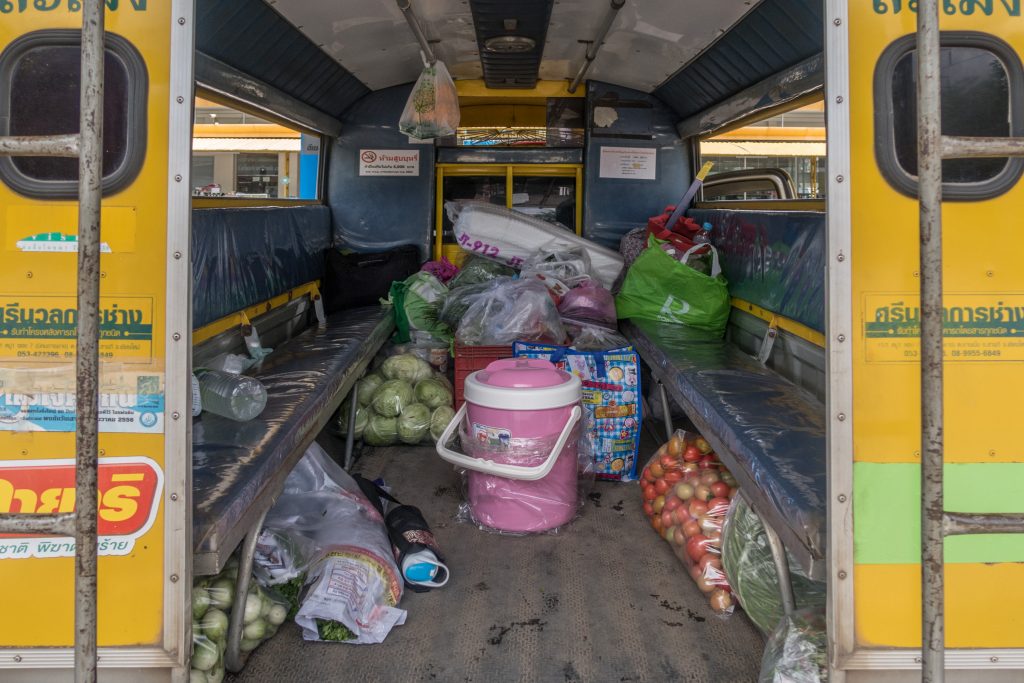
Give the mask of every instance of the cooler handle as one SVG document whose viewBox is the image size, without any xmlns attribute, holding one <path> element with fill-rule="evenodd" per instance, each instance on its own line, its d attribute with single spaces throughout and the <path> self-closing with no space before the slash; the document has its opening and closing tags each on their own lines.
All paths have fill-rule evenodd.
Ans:
<svg viewBox="0 0 1024 683">
<path fill-rule="evenodd" d="M 543 464 L 530 467 L 504 464 L 470 456 L 450 450 L 447 446 L 458 426 L 466 414 L 468 404 L 464 403 L 446 428 L 437 442 L 436 449 L 442 459 L 462 468 L 511 479 L 533 481 L 538 480 L 548 475 L 552 469 L 559 454 L 569 438 L 572 429 L 581 418 L 582 412 L 579 405 L 574 406 L 567 422 L 559 436 L 551 452 Z"/>
</svg>

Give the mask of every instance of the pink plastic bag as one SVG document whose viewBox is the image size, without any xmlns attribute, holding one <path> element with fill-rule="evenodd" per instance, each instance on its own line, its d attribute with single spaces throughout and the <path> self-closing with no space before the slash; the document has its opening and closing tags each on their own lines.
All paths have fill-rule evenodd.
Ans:
<svg viewBox="0 0 1024 683">
<path fill-rule="evenodd" d="M 589 280 L 565 294 L 558 307 L 559 312 L 562 317 L 574 322 L 595 324 L 611 329 L 616 329 L 616 312 L 614 298 L 610 291 L 593 280 Z"/>
</svg>

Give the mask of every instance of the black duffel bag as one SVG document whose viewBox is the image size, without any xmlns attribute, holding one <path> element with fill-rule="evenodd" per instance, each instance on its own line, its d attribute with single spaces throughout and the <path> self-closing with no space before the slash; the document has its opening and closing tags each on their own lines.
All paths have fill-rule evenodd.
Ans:
<svg viewBox="0 0 1024 683">
<path fill-rule="evenodd" d="M 375 253 L 354 253 L 344 254 L 334 249 L 326 251 L 325 276 L 322 291 L 326 313 L 355 307 L 377 305 L 380 299 L 387 297 L 392 282 L 404 280 L 419 269 L 421 261 L 418 247 L 414 245 L 405 245 L 385 252 Z"/>
</svg>

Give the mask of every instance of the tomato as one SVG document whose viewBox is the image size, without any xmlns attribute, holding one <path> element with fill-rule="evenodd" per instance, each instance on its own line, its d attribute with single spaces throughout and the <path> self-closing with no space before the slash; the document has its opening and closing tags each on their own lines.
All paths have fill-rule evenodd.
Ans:
<svg viewBox="0 0 1024 683">
<path fill-rule="evenodd" d="M 710 490 L 715 498 L 727 498 L 731 487 L 726 483 L 722 481 L 717 481 L 710 484 Z"/>
<path fill-rule="evenodd" d="M 658 495 L 663 495 L 668 492 L 669 486 L 668 482 L 663 478 L 656 480 L 654 484 L 654 488 Z"/>
<path fill-rule="evenodd" d="M 709 514 L 715 515 L 720 517 L 725 515 L 729 506 L 729 502 L 728 498 L 715 497 L 711 499 L 708 504 L 708 510 Z"/>
<path fill-rule="evenodd" d="M 701 469 L 708 469 L 717 468 L 719 462 L 714 455 L 707 455 L 700 458 L 698 464 Z"/>
<path fill-rule="evenodd" d="M 709 572 L 708 569 L 709 566 L 716 570 L 720 570 L 722 566 L 720 557 L 713 553 L 705 553 L 698 562 L 698 565 L 706 577 L 707 576 L 715 576 L 714 572 Z"/>
<path fill-rule="evenodd" d="M 670 439 L 667 444 L 667 452 L 677 458 L 681 456 L 685 447 L 683 439 L 677 434 Z"/>
<path fill-rule="evenodd" d="M 660 534 L 662 530 L 662 528 L 660 516 L 656 515 L 651 518 L 651 524 L 655 531 Z"/>
<path fill-rule="evenodd" d="M 651 474 L 655 479 L 659 479 L 664 475 L 664 471 L 658 460 L 654 460 L 647 466 Z"/>
<path fill-rule="evenodd" d="M 678 527 L 670 526 L 663 529 L 662 535 L 664 540 L 669 543 L 672 543 L 674 538 L 674 534 Z"/>
<path fill-rule="evenodd" d="M 684 462 L 680 468 L 681 472 L 684 474 L 684 478 L 688 475 L 695 474 L 699 471 L 699 467 L 698 463 L 694 462 Z"/>
<path fill-rule="evenodd" d="M 662 495 L 657 495 L 652 502 L 652 506 L 656 514 L 660 514 L 665 504 L 665 497 Z"/>
<path fill-rule="evenodd" d="M 663 529 L 673 526 L 672 512 L 668 510 L 663 509 L 661 513 L 661 520 Z"/>
<path fill-rule="evenodd" d="M 706 514 L 707 510 L 707 503 L 697 498 L 694 498 L 690 500 L 688 507 L 688 511 L 691 517 L 698 518 L 702 515 Z"/>
<path fill-rule="evenodd" d="M 702 454 L 706 454 L 711 453 L 712 449 L 709 443 L 702 437 L 698 437 L 694 440 L 694 444 L 700 452 Z"/>
<path fill-rule="evenodd" d="M 708 515 L 704 515 L 697 520 L 700 526 L 701 532 L 706 535 L 712 532 L 721 530 L 721 520 Z"/>
<path fill-rule="evenodd" d="M 674 532 L 672 542 L 675 545 L 681 547 L 685 547 L 686 538 L 685 534 L 680 526 L 674 526 Z"/>
<path fill-rule="evenodd" d="M 720 529 L 716 529 L 710 531 L 705 534 L 708 538 L 712 545 L 712 546 L 719 547 L 721 546 L 721 539 L 722 533 Z"/>
<path fill-rule="evenodd" d="M 703 575 L 699 567 L 695 564 L 690 567 L 689 573 L 692 579 L 695 583 L 703 577 Z"/>
<path fill-rule="evenodd" d="M 671 469 L 673 470 L 666 471 L 663 480 L 667 482 L 669 485 L 673 485 L 682 479 L 683 473 L 678 469 Z"/>
<path fill-rule="evenodd" d="M 664 508 L 670 511 L 672 511 L 679 507 L 683 504 L 683 501 L 673 494 L 666 495 L 666 500 Z"/>
<path fill-rule="evenodd" d="M 646 501 L 643 504 L 643 510 L 645 514 L 648 518 L 652 517 L 654 514 L 653 508 L 650 502 Z"/>
<path fill-rule="evenodd" d="M 673 511 L 674 516 L 677 524 L 681 526 L 691 519 L 692 519 L 688 512 L 687 508 L 685 504 L 681 504 L 680 506 Z"/>
<path fill-rule="evenodd" d="M 655 481 L 655 477 L 650 473 L 649 467 L 644 467 L 642 474 L 642 480 L 646 482 L 652 483 Z"/>
<path fill-rule="evenodd" d="M 731 489 L 727 497 L 731 500 L 735 498 L 735 497 L 738 493 L 738 487 Z"/>
<path fill-rule="evenodd" d="M 733 599 L 729 591 L 719 588 L 717 588 L 711 592 L 709 599 L 709 603 L 713 610 L 720 612 L 727 612 L 733 607 Z"/>
<path fill-rule="evenodd" d="M 666 454 L 659 457 L 659 462 L 665 472 L 667 472 L 677 467 L 679 463 L 678 458 L 674 457 L 670 454 Z"/>
<path fill-rule="evenodd" d="M 700 534 L 701 530 L 699 523 L 695 519 L 691 519 L 682 524 L 682 530 L 685 537 L 689 538 Z"/>
<path fill-rule="evenodd" d="M 688 538 L 686 545 L 686 551 L 688 555 L 693 562 L 698 562 L 703 555 L 707 552 L 707 547 L 709 544 L 707 537 L 701 534 L 697 534 Z"/>
<path fill-rule="evenodd" d="M 683 452 L 683 460 L 687 462 L 697 462 L 701 460 L 702 454 L 696 446 L 692 445 L 688 445 Z"/>
<path fill-rule="evenodd" d="M 710 485 L 719 481 L 720 479 L 719 474 L 715 471 L 710 469 L 706 469 L 701 472 L 699 480 L 703 484 Z"/>
<path fill-rule="evenodd" d="M 647 501 L 653 501 L 657 497 L 657 493 L 653 485 L 649 485 L 644 487 L 643 494 L 643 499 Z"/>
<path fill-rule="evenodd" d="M 695 493 L 694 488 L 691 484 L 683 482 L 676 485 L 674 489 L 675 496 L 684 501 L 691 499 Z"/>
<path fill-rule="evenodd" d="M 702 501 L 709 501 L 713 497 L 710 490 L 709 486 L 704 484 L 700 484 L 695 487 L 695 497 Z"/>
</svg>

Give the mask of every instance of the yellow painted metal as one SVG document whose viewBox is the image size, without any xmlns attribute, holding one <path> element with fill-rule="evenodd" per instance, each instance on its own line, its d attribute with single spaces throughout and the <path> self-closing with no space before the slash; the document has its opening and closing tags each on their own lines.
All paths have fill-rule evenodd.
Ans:
<svg viewBox="0 0 1024 683">
<path fill-rule="evenodd" d="M 476 103 L 500 103 L 511 99 L 536 101 L 551 97 L 586 97 L 585 85 L 581 85 L 574 94 L 568 91 L 569 82 L 564 80 L 541 80 L 537 82 L 536 87 L 529 89 L 494 89 L 488 88 L 482 79 L 455 80 L 456 89 L 461 103 L 466 98 L 480 98 L 484 102 L 479 102 L 475 99 L 469 101 Z"/>
<path fill-rule="evenodd" d="M 914 311 L 918 304 L 918 201 L 893 189 L 880 173 L 875 153 L 876 138 L 874 102 L 875 68 L 883 51 L 894 41 L 914 32 L 916 15 L 909 5 L 882 0 L 872 3 L 849 3 L 849 45 L 850 167 L 852 246 L 848 256 L 852 269 L 852 329 L 848 331 L 853 359 L 853 460 L 864 463 L 917 463 L 920 459 L 920 368 Z M 967 325 L 958 336 L 947 336 L 945 370 L 945 462 L 950 463 L 1019 462 L 1024 459 L 1017 394 L 1024 381 L 1021 343 L 1007 334 L 991 336 L 992 327 Z M 943 205 L 944 302 L 952 320 L 977 310 L 998 311 L 1020 305 L 1024 280 L 1019 258 L 1024 240 L 1013 217 L 1020 214 L 1024 195 L 1019 185 L 999 197 L 973 202 L 946 201 Z M 1024 647 L 1024 563 L 946 564 L 946 647 Z M 920 565 L 857 565 L 853 570 L 856 638 L 860 648 L 920 647 Z M 941 30 L 989 33 L 1010 44 L 1019 55 L 1024 49 L 1024 27 L 1008 19 L 998 2 L 992 11 L 963 14 L 954 6 L 940 17 Z M 980 486 L 977 495 L 982 500 L 988 492 Z"/>
<path fill-rule="evenodd" d="M 300 131 L 278 124 L 193 124 L 193 137 L 204 138 L 289 138 L 298 139 L 302 136 Z"/>
<path fill-rule="evenodd" d="M 166 287 L 168 188 L 175 184 L 168 176 L 169 85 L 172 17 L 170 2 L 124 3 L 106 9 L 106 30 L 131 42 L 142 56 L 148 73 L 146 155 L 139 174 L 128 187 L 102 200 L 103 241 L 110 247 L 101 255 L 101 303 L 110 319 L 101 346 L 101 404 L 119 396 L 137 396 L 141 386 L 163 395 L 167 304 Z M 163 646 L 165 554 L 190 552 L 184 547 L 164 548 L 166 524 L 183 525 L 184 519 L 166 520 L 162 491 L 152 499 L 153 523 L 141 527 L 137 539 L 115 536 L 100 539 L 98 633 L 99 646 Z M 77 204 L 73 201 L 36 201 L 16 194 L 0 182 L 0 292 L 37 313 L 46 305 L 53 310 L 37 329 L 58 333 L 54 315 L 66 321 L 65 310 L 75 308 L 76 254 L 73 249 L 27 250 L 17 242 L 33 235 L 58 232 L 70 237 L 77 234 Z M 70 647 L 74 641 L 74 557 L 30 557 L 13 559 L 7 551 L 0 561 L 0 600 L 5 614 L 0 620 L 0 647 Z M 0 382 L 6 392 L 44 395 L 57 402 L 74 400 L 74 356 L 63 333 L 50 340 L 33 331 L 22 340 L 13 357 L 0 348 Z M 122 474 L 123 485 L 101 491 L 102 500 L 126 505 L 125 511 L 147 502 L 137 477 L 161 477 L 165 464 L 165 435 L 158 430 L 117 432 L 106 422 L 99 437 L 101 463 L 152 461 L 151 475 Z M 0 431 L 0 491 L 4 490 L 23 462 L 58 460 L 71 463 L 75 454 L 75 433 L 71 431 Z M 3 15 L 0 25 L 0 51 L 22 34 L 49 29 L 81 30 L 82 14 L 55 3 L 17 3 L 23 10 Z M 29 492 L 11 500 L 0 494 L 0 511 L 45 512 L 64 491 L 38 479 Z M 137 319 L 146 331 L 135 336 L 134 328 L 118 322 Z M 0 539 L 8 551 L 30 539 Z M 104 501 L 100 509 L 100 520 L 117 518 Z M 67 240 L 49 246 L 69 247 Z"/>
<path fill-rule="evenodd" d="M 307 296 L 314 301 L 320 297 L 319 281 L 312 281 L 268 300 L 254 305 L 224 317 L 195 330 L 192 336 L 193 345 L 198 345 L 222 333 L 250 323 L 252 319 L 281 307 L 297 299 Z"/>
<path fill-rule="evenodd" d="M 753 315 L 778 328 L 797 337 L 823 348 L 825 344 L 825 338 L 823 334 L 794 320 L 782 316 L 754 304 L 738 298 L 731 298 L 731 305 L 737 309 Z"/>
<path fill-rule="evenodd" d="M 973 564 L 946 564 L 945 573 L 946 582 L 945 601 L 947 631 L 946 642 L 948 648 L 1024 648 L 1024 584 L 1019 563 Z M 863 647 L 920 647 L 921 637 L 920 566 L 916 564 L 860 564 L 853 571 L 857 640 Z"/>
<path fill-rule="evenodd" d="M 434 258 L 445 256 L 458 265 L 463 259 L 461 251 L 456 245 L 445 244 L 443 239 L 444 203 L 444 178 L 452 176 L 468 177 L 477 176 L 506 176 L 506 208 L 513 209 L 513 181 L 516 176 L 541 176 L 574 177 L 576 187 L 576 233 L 582 235 L 582 224 L 583 166 L 578 164 L 436 164 L 435 209 L 435 233 Z M 450 245 L 455 251 L 448 249 Z"/>
</svg>

